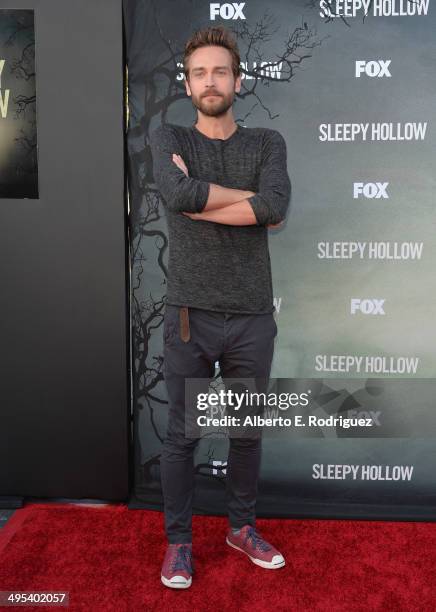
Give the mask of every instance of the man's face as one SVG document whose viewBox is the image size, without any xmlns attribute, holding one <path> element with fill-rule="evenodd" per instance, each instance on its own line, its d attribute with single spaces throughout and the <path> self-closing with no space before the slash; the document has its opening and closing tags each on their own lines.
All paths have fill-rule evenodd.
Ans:
<svg viewBox="0 0 436 612">
<path fill-rule="evenodd" d="M 199 111 L 208 116 L 219 116 L 225 114 L 233 104 L 235 92 L 239 92 L 241 87 L 241 77 L 234 78 L 232 70 L 232 57 L 229 51 L 223 47 L 213 45 L 196 49 L 189 58 L 189 81 L 185 79 L 186 92 L 192 99 L 193 104 Z"/>
</svg>

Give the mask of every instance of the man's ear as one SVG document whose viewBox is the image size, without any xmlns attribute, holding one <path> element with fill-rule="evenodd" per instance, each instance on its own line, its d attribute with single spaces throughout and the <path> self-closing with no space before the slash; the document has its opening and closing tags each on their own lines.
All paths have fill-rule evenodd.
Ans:
<svg viewBox="0 0 436 612">
<path fill-rule="evenodd" d="M 241 75 L 239 75 L 235 80 L 235 92 L 238 93 L 240 92 L 241 86 Z"/>
<path fill-rule="evenodd" d="M 191 92 L 190 87 L 188 81 L 188 80 L 185 76 L 185 85 L 186 91 L 188 96 L 191 96 Z"/>
</svg>

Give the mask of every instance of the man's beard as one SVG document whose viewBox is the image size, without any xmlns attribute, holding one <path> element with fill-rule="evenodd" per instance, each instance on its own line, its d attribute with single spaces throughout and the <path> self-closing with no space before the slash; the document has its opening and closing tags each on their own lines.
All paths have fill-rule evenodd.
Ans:
<svg viewBox="0 0 436 612">
<path fill-rule="evenodd" d="M 225 114 L 232 105 L 234 98 L 234 94 L 230 94 L 227 96 L 220 94 L 215 98 L 196 97 L 192 93 L 191 97 L 193 105 L 205 115 L 217 117 Z"/>
</svg>

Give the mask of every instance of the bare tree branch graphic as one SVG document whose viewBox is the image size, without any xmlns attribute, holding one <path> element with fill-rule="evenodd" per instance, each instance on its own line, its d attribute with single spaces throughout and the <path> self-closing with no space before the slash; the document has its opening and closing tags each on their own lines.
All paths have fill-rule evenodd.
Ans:
<svg viewBox="0 0 436 612">
<path fill-rule="evenodd" d="M 7 30 L 7 37 L 3 44 L 4 48 L 11 48 L 19 44 L 24 38 L 25 42 L 19 57 L 11 62 L 10 73 L 20 80 L 28 81 L 35 78 L 35 45 L 33 25 L 33 12 L 25 10 L 4 10 L 2 15 L 8 25 Z M 29 116 L 26 130 L 20 129 L 21 136 L 15 139 L 23 148 L 27 152 L 29 161 L 33 172 L 36 165 L 36 149 L 37 145 L 36 130 L 36 94 L 29 95 L 19 94 L 12 99 L 15 106 L 15 120 L 22 115 L 26 116 L 26 111 Z M 26 167 L 22 164 L 20 169 L 24 172 Z"/>
</svg>

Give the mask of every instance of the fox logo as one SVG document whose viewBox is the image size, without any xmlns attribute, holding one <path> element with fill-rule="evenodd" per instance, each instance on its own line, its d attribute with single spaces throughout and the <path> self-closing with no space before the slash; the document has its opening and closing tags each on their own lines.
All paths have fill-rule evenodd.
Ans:
<svg viewBox="0 0 436 612">
<path fill-rule="evenodd" d="M 223 4 L 215 3 L 210 3 L 210 20 L 214 21 L 217 15 L 218 16 L 225 20 L 235 20 L 239 19 L 246 20 L 245 16 L 243 13 L 243 9 L 246 3 L 227 3 Z"/>
<path fill-rule="evenodd" d="M 385 315 L 385 310 L 384 312 L 383 305 L 386 299 L 369 299 L 351 298 L 351 314 L 354 315 L 359 311 L 363 314 L 368 315 Z"/>
<path fill-rule="evenodd" d="M 391 77 L 391 74 L 389 70 L 389 66 L 392 60 L 377 60 L 373 61 L 357 60 L 355 63 L 355 77 L 360 78 L 361 74 L 364 73 L 369 77 L 373 78 L 374 77 Z"/>
</svg>

